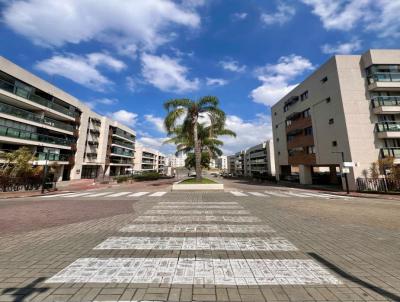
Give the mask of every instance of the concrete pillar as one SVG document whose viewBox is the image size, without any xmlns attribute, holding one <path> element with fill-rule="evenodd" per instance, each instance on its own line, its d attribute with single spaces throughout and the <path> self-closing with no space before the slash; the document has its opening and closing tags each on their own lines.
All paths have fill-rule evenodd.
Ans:
<svg viewBox="0 0 400 302">
<path fill-rule="evenodd" d="M 110 174 L 110 166 L 108 165 L 109 166 L 105 166 L 104 176 L 105 174 L 105 176 L 109 176 Z"/>
<path fill-rule="evenodd" d="M 333 184 L 338 184 L 338 179 L 336 170 L 336 166 L 329 166 L 330 172 L 330 183 Z"/>
<path fill-rule="evenodd" d="M 65 166 L 64 165 L 60 165 L 59 169 L 58 169 L 56 177 L 56 181 L 58 182 L 62 181 L 64 169 Z"/>
<path fill-rule="evenodd" d="M 312 184 L 312 166 L 306 165 L 299 165 L 299 170 L 300 184 Z"/>
</svg>

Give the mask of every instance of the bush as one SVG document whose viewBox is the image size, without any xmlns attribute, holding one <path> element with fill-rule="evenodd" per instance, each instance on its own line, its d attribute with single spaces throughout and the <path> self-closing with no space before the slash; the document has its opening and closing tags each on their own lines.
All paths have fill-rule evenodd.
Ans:
<svg viewBox="0 0 400 302">
<path fill-rule="evenodd" d="M 118 176 L 114 179 L 116 179 L 117 183 L 122 183 L 127 181 L 131 178 L 128 176 Z"/>
<path fill-rule="evenodd" d="M 139 181 L 146 181 L 157 180 L 162 176 L 157 172 L 145 172 L 143 173 L 138 175 L 134 175 L 133 178 L 134 180 Z"/>
</svg>

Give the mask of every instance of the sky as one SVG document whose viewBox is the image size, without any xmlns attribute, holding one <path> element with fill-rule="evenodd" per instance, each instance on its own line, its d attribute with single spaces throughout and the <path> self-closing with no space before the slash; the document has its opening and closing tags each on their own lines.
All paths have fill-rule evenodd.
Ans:
<svg viewBox="0 0 400 302">
<path fill-rule="evenodd" d="M 138 142 L 169 154 L 175 152 L 175 146 L 163 144 L 166 136 L 162 121 L 166 114 L 162 104 L 167 100 L 177 98 L 197 99 L 207 95 L 218 96 L 221 108 L 227 113 L 227 127 L 237 133 L 237 138 L 222 137 L 224 143 L 223 152 L 228 155 L 266 140 L 272 137 L 270 107 L 334 54 L 360 54 L 371 48 L 400 48 L 400 23 L 398 19 L 400 0 L 169 0 L 0 0 L 0 55 L 10 60 L 69 93 L 87 104 L 95 111 L 124 123 L 136 130 Z"/>
</svg>

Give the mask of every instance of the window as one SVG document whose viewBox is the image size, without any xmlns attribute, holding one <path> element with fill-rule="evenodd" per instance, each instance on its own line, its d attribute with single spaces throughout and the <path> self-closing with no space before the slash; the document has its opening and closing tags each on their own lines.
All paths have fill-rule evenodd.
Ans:
<svg viewBox="0 0 400 302">
<path fill-rule="evenodd" d="M 334 119 L 332 118 L 329 119 L 329 124 L 332 125 L 330 124 L 334 124 Z"/>
<path fill-rule="evenodd" d="M 279 138 L 277 138 L 276 141 L 279 142 Z"/>
<path fill-rule="evenodd" d="M 292 120 L 286 120 L 286 127 L 288 127 L 292 124 Z"/>
<path fill-rule="evenodd" d="M 275 127 L 277 130 L 278 126 L 278 125 L 276 125 Z"/>
<path fill-rule="evenodd" d="M 303 119 L 304 118 L 306 118 L 311 116 L 310 109 L 310 108 L 307 109 L 302 112 Z"/>
<path fill-rule="evenodd" d="M 335 147 L 338 145 L 337 142 L 338 141 L 332 141 L 332 146 Z"/>
<path fill-rule="evenodd" d="M 308 91 L 306 91 L 300 95 L 300 100 L 303 101 L 307 99 L 308 99 Z"/>
<path fill-rule="evenodd" d="M 279 156 L 281 154 L 279 150 L 278 153 Z"/>
<path fill-rule="evenodd" d="M 313 130 L 312 127 L 308 127 L 304 129 L 304 135 L 308 136 L 306 135 L 312 135 L 313 134 Z"/>
<path fill-rule="evenodd" d="M 307 146 L 306 149 L 306 153 L 309 154 L 315 154 L 315 146 L 313 145 L 311 146 Z"/>
<path fill-rule="evenodd" d="M 331 102 L 331 98 L 329 97 L 327 98 L 326 99 L 326 103 L 330 103 Z"/>
<path fill-rule="evenodd" d="M 328 81 L 328 77 L 326 75 L 325 77 L 321 79 L 321 83 L 323 83 L 323 84 L 327 82 Z"/>
<path fill-rule="evenodd" d="M 275 117 L 277 114 L 277 112 L 274 112 Z"/>
</svg>

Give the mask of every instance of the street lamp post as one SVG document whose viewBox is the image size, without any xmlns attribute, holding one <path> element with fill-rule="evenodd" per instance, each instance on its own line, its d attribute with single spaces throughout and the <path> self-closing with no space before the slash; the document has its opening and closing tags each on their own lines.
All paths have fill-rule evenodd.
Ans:
<svg viewBox="0 0 400 302">
<path fill-rule="evenodd" d="M 347 194 L 350 194 L 349 190 L 349 186 L 348 181 L 347 173 L 342 173 L 342 172 L 341 170 L 341 174 L 344 174 L 345 182 L 346 186 L 346 190 Z M 344 152 L 340 151 L 338 152 L 333 152 L 331 153 L 341 154 L 343 166 L 344 166 L 345 159 L 344 158 Z"/>
</svg>

